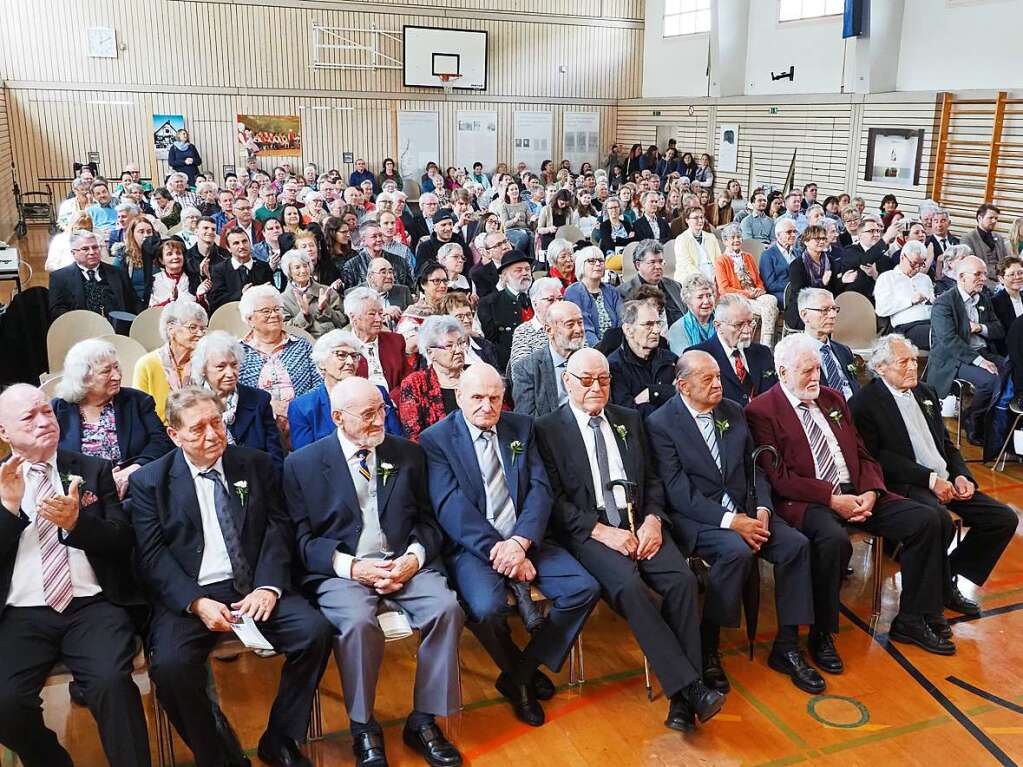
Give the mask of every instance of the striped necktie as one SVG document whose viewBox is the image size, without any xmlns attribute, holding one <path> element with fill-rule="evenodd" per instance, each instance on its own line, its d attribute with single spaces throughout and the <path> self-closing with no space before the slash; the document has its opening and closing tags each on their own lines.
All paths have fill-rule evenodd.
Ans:
<svg viewBox="0 0 1023 767">
<path fill-rule="evenodd" d="M 478 439 L 482 441 L 483 464 L 481 465 L 488 505 L 488 520 L 504 537 L 508 538 L 514 525 L 515 515 L 505 476 L 497 453 L 496 434 L 491 431 L 483 431 Z"/>
<path fill-rule="evenodd" d="M 51 468 L 49 463 L 32 464 L 28 475 L 34 486 L 37 512 L 35 522 L 40 549 L 45 603 L 58 612 L 63 612 L 69 605 L 73 597 L 73 586 L 71 578 L 69 554 L 68 549 L 59 539 L 59 528 L 52 522 L 39 516 L 38 510 L 42 502 L 56 495 L 50 476 Z"/>
<path fill-rule="evenodd" d="M 836 493 L 840 487 L 837 465 L 827 441 L 826 436 L 814 418 L 809 406 L 805 403 L 800 403 L 798 409 L 809 440 L 811 450 L 815 458 L 820 479 L 830 482 Z"/>
<path fill-rule="evenodd" d="M 355 454 L 359 459 L 359 474 L 365 479 L 367 483 L 371 481 L 371 474 L 368 465 L 368 460 L 369 451 L 366 449 L 361 449 Z"/>
<path fill-rule="evenodd" d="M 697 416 L 697 422 L 700 428 L 703 438 L 718 469 L 722 470 L 722 465 L 716 430 L 712 413 L 705 413 Z M 725 491 L 722 496 L 721 505 L 729 511 L 735 512 L 736 508 L 734 503 L 728 494 Z"/>
<path fill-rule="evenodd" d="M 828 386 L 843 393 L 846 386 L 845 380 L 840 371 L 837 361 L 830 343 L 824 343 L 820 348 L 820 356 L 822 359 Z"/>
</svg>

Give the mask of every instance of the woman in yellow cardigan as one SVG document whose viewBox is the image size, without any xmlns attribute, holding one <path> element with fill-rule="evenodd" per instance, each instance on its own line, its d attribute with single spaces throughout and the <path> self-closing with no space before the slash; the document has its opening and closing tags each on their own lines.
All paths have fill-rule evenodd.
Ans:
<svg viewBox="0 0 1023 767">
<path fill-rule="evenodd" d="M 706 226 L 705 214 L 701 207 L 695 206 L 686 211 L 687 228 L 675 240 L 676 263 L 674 279 L 681 284 L 689 275 L 699 272 L 709 280 L 714 280 L 716 261 L 721 252 L 720 245 L 717 238 Z"/>
<path fill-rule="evenodd" d="M 766 291 L 755 260 L 751 254 L 742 250 L 742 233 L 739 225 L 733 223 L 724 227 L 721 233 L 725 249 L 715 262 L 715 275 L 719 295 L 735 293 L 745 296 L 751 303 L 755 314 L 760 317 L 761 331 L 761 343 L 773 347 L 774 333 L 779 311 L 776 297 Z"/>
<path fill-rule="evenodd" d="M 190 363 L 192 353 L 197 343 L 206 333 L 208 318 L 202 306 L 189 299 L 180 299 L 166 305 L 160 317 L 159 332 L 165 343 L 161 347 L 139 358 L 134 369 L 132 386 L 152 396 L 155 402 L 157 414 L 165 421 L 165 402 L 170 391 L 191 384 Z"/>
</svg>

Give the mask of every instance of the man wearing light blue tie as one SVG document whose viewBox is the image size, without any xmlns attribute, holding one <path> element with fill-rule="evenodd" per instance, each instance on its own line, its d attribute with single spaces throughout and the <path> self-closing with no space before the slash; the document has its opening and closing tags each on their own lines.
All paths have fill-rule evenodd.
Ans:
<svg viewBox="0 0 1023 767">
<path fill-rule="evenodd" d="M 805 288 L 799 292 L 798 301 L 799 316 L 804 322 L 805 334 L 817 343 L 821 365 L 821 376 L 825 385 L 842 393 L 846 401 L 859 391 L 860 385 L 857 379 L 854 356 L 849 347 L 835 341 L 831 337 L 840 309 L 830 291 L 820 288 Z"/>
</svg>

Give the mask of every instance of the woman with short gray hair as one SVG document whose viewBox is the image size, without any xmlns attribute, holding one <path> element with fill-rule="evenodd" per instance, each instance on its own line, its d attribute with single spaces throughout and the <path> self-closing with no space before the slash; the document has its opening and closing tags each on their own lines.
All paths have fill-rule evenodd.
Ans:
<svg viewBox="0 0 1023 767">
<path fill-rule="evenodd" d="M 190 372 L 191 356 L 196 345 L 206 332 L 208 320 L 205 310 L 192 300 L 183 298 L 165 305 L 160 317 L 159 332 L 165 343 L 157 349 L 139 358 L 135 366 L 132 381 L 134 387 L 151 395 L 156 403 L 157 413 L 164 419 L 164 405 L 169 392 L 189 384 L 191 377 Z"/>
<path fill-rule="evenodd" d="M 397 400 L 399 418 L 410 440 L 418 442 L 420 433 L 458 408 L 455 391 L 465 366 L 465 361 L 468 344 L 468 336 L 461 322 L 449 315 L 433 315 L 425 319 L 419 330 L 418 338 L 420 352 L 428 364 L 427 369 L 418 371 L 406 377 L 400 385 Z"/>
<path fill-rule="evenodd" d="M 595 348 L 609 330 L 620 325 L 620 307 L 622 300 L 617 290 L 604 280 L 606 269 L 606 257 L 599 247 L 591 245 L 581 249 L 574 254 L 575 259 L 574 272 L 577 281 L 564 290 L 564 299 L 578 305 L 583 318 L 587 345 Z"/>
<path fill-rule="evenodd" d="M 742 295 L 752 303 L 755 314 L 759 317 L 761 329 L 760 341 L 764 344 L 772 347 L 779 310 L 777 298 L 772 294 L 767 292 L 756 262 L 752 255 L 742 250 L 742 235 L 740 225 L 730 224 L 722 230 L 722 239 L 724 246 L 722 252 L 715 260 L 715 273 L 717 289 L 721 294 L 734 293 Z"/>
<path fill-rule="evenodd" d="M 347 325 L 348 321 L 343 312 L 341 296 L 334 289 L 315 281 L 312 260 L 306 250 L 296 248 L 286 252 L 282 258 L 280 267 L 287 279 L 287 284 L 281 294 L 286 325 L 309 332 L 315 339 L 332 330 Z"/>
<path fill-rule="evenodd" d="M 679 355 L 688 348 L 706 342 L 716 334 L 713 318 L 716 302 L 716 293 L 714 284 L 701 273 L 697 272 L 691 274 L 683 281 L 681 291 L 688 311 L 669 327 L 667 335 L 669 347 L 674 354 Z"/>
</svg>

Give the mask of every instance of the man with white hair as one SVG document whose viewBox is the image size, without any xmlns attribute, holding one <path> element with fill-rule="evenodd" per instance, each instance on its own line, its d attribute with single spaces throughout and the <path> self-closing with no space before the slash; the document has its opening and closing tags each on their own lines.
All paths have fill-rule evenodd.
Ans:
<svg viewBox="0 0 1023 767">
<path fill-rule="evenodd" d="M 73 233 L 69 239 L 69 246 L 74 262 L 49 274 L 49 303 L 51 319 L 55 319 L 66 312 L 76 310 L 86 310 L 107 316 L 113 311 L 136 313 L 138 306 L 138 298 L 124 271 L 101 261 L 101 247 L 96 235 L 88 231 Z"/>
<path fill-rule="evenodd" d="M 426 192 L 421 195 L 419 201 L 420 212 L 413 216 L 411 225 L 406 228 L 411 239 L 410 246 L 414 253 L 421 239 L 428 238 L 433 232 L 433 217 L 439 207 L 439 198 L 434 192 Z"/>
<path fill-rule="evenodd" d="M 357 287 L 347 293 L 344 300 L 344 312 L 350 321 L 350 330 L 361 343 L 362 358 L 358 362 L 357 375 L 368 379 L 378 385 L 385 386 L 389 392 L 398 387 L 407 375 L 412 372 L 405 351 L 405 341 L 402 335 L 384 330 L 385 309 L 377 291 L 367 287 Z"/>
<path fill-rule="evenodd" d="M 777 382 L 772 352 L 768 346 L 753 341 L 754 313 L 749 301 L 743 296 L 733 293 L 722 295 L 718 300 L 714 313 L 715 334 L 708 340 L 691 348 L 709 353 L 719 365 L 724 397 L 745 406 L 754 397 L 770 389 Z"/>
<path fill-rule="evenodd" d="M 847 399 L 854 395 L 859 389 L 854 358 L 851 349 L 831 338 L 840 309 L 830 291 L 820 288 L 805 288 L 800 291 L 797 302 L 800 317 L 804 324 L 804 335 L 815 343 L 818 347 L 823 379 L 826 385 L 839 392 Z"/>
<path fill-rule="evenodd" d="M 409 287 L 414 283 L 409 263 L 404 258 L 384 250 L 385 240 L 383 232 L 377 221 L 370 219 L 359 225 L 358 233 L 361 246 L 357 256 L 346 261 L 341 269 L 344 285 L 354 286 L 364 282 L 369 265 L 374 259 L 384 258 L 390 262 L 395 273 L 395 282 Z"/>
<path fill-rule="evenodd" d="M 407 286 L 395 284 L 395 271 L 391 262 L 386 257 L 378 257 L 371 260 L 367 269 L 365 282 L 358 287 L 368 287 L 374 290 L 380 298 L 383 304 L 385 312 L 391 322 L 397 322 L 403 311 L 412 303 L 410 291 Z"/>
<path fill-rule="evenodd" d="M 478 316 L 485 338 L 495 344 L 500 369 L 506 369 L 509 361 L 514 332 L 519 325 L 532 319 L 534 312 L 528 293 L 532 280 L 532 259 L 520 252 L 515 252 L 501 260 L 498 272 L 504 283 L 504 288 L 481 298 L 478 309 Z"/>
<path fill-rule="evenodd" d="M 296 538 L 296 547 L 304 572 L 301 585 L 338 632 L 335 645 L 357 765 L 386 765 L 382 727 L 374 716 L 375 694 L 383 661 L 385 637 L 376 617 L 384 602 L 396 603 L 412 627 L 420 631 L 412 709 L 403 729 L 403 741 L 432 765 L 456 767 L 463 759 L 440 729 L 434 717 L 453 715 L 460 707 L 458 643 L 465 617 L 444 576 L 433 563 L 441 554 L 443 537 L 429 503 L 425 453 L 417 444 L 385 434 L 385 405 L 377 386 L 364 378 L 350 377 L 336 384 L 330 394 L 331 412 L 337 431 L 290 455 L 284 465 L 284 491 Z M 324 482 L 324 470 L 333 481 Z"/>
<path fill-rule="evenodd" d="M 925 244 L 933 249 L 934 257 L 933 264 L 937 265 L 940 261 L 941 257 L 949 248 L 960 243 L 960 238 L 949 231 L 950 225 L 950 215 L 944 208 L 937 207 L 933 212 L 931 219 L 931 228 Z M 941 276 L 936 265 L 934 272 L 937 277 Z"/>
<path fill-rule="evenodd" d="M 576 304 L 562 300 L 550 305 L 544 319 L 544 327 L 548 343 L 511 366 L 515 411 L 538 418 L 557 409 L 568 398 L 563 379 L 570 356 L 586 345 L 585 330 L 581 311 Z"/>
<path fill-rule="evenodd" d="M 188 191 L 189 183 L 188 175 L 182 172 L 174 172 L 169 175 L 167 181 L 167 188 L 170 192 L 174 201 L 180 205 L 182 210 L 186 207 L 199 207 L 200 201 L 196 193 Z"/>
<path fill-rule="evenodd" d="M 1006 359 L 995 352 L 993 343 L 1005 337 L 1006 332 L 998 319 L 989 295 L 985 290 L 988 270 L 983 260 L 975 256 L 969 256 L 960 260 L 956 266 L 957 287 L 946 291 L 936 298 L 931 313 L 931 353 L 925 379 L 941 398 L 949 396 L 955 379 L 966 380 L 975 387 L 971 403 L 963 418 L 968 440 L 974 444 L 983 445 L 985 415 L 1000 393 L 1002 376 L 1007 364 Z"/>
<path fill-rule="evenodd" d="M 65 663 L 79 685 L 97 724 L 106 760 L 114 767 L 148 767 L 150 759 L 146 722 L 139 691 L 132 679 L 132 661 L 136 653 L 135 630 L 128 609 L 143 605 L 130 565 L 134 543 L 130 521 L 119 500 L 110 462 L 57 448 L 61 432 L 47 396 L 35 387 L 17 383 L 0 394 L 0 438 L 10 446 L 12 455 L 0 465 L 0 651 L 0 744 L 12 750 L 25 767 L 70 767 L 72 759 L 44 723 L 40 693 L 56 661 Z"/>
<path fill-rule="evenodd" d="M 227 303 L 240 300 L 242 294 L 249 286 L 267 284 L 271 282 L 273 274 L 268 264 L 252 258 L 251 244 L 248 237 L 241 228 L 233 228 L 226 233 L 226 240 L 231 259 L 213 264 L 209 270 L 211 285 L 207 294 L 210 316 L 221 306 Z"/>
<path fill-rule="evenodd" d="M 979 615 L 979 605 L 963 596 L 955 580 L 960 574 L 979 586 L 984 584 L 1015 532 L 1018 521 L 1016 512 L 980 491 L 959 450 L 950 438 L 941 415 L 940 401 L 933 388 L 918 379 L 917 349 L 905 336 L 892 334 L 877 340 L 869 364 L 878 375 L 848 403 L 867 448 L 883 467 L 886 482 L 893 491 L 933 508 L 940 518 L 946 551 L 952 542 L 954 527 L 946 508 L 960 516 L 967 531 L 952 553 L 945 558 L 944 603 L 946 608 L 968 615 Z"/>
<path fill-rule="evenodd" d="M 784 294 L 789 281 L 789 266 L 796 257 L 797 226 L 792 219 L 781 217 L 774 224 L 772 237 L 775 241 L 761 253 L 758 266 L 766 291 L 776 297 L 779 307 L 784 307 Z M 748 216 L 743 223 L 750 218 Z"/>
<path fill-rule="evenodd" d="M 874 288 L 876 315 L 889 318 L 895 332 L 907 336 L 919 349 L 930 349 L 930 324 L 931 306 L 935 300 L 933 282 L 926 272 L 928 256 L 926 246 L 921 242 L 912 240 L 905 243 L 900 253 L 899 261 L 895 268 L 879 275 Z"/>
<path fill-rule="evenodd" d="M 816 342 L 803 333 L 785 337 L 775 348 L 775 363 L 780 383 L 748 405 L 746 414 L 756 445 L 774 445 L 781 460 L 764 468 L 774 491 L 775 511 L 810 540 L 814 600 L 814 620 L 809 639 L 810 656 L 819 668 L 827 673 L 840 674 L 845 667 L 832 638 L 838 631 L 841 580 L 852 550 L 846 527 L 873 533 L 903 547 L 900 559 L 903 586 L 899 612 L 891 623 L 888 636 L 894 641 L 912 643 L 933 654 L 954 655 L 956 646 L 946 637 L 936 634 L 927 620 L 942 615 L 944 554 L 940 521 L 930 508 L 887 492 L 880 464 L 866 451 L 842 394 L 821 385 L 821 362 Z"/>
</svg>

